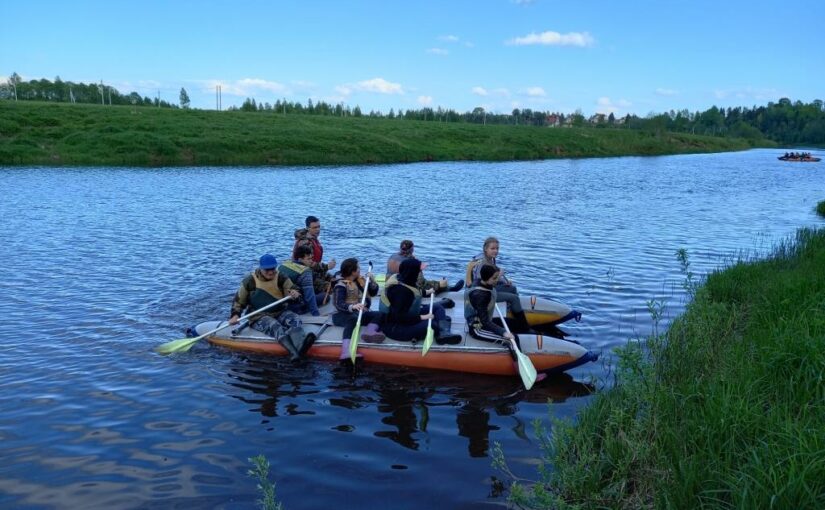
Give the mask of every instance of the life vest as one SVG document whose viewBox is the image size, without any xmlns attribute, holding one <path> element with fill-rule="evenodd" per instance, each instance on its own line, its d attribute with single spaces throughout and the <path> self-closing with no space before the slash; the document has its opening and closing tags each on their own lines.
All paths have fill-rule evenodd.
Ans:
<svg viewBox="0 0 825 510">
<path fill-rule="evenodd" d="M 491 298 L 487 308 L 488 314 L 490 318 L 494 317 L 495 306 L 497 299 L 497 293 L 495 288 L 491 289 L 480 285 L 465 292 L 464 301 L 464 313 L 466 322 L 470 327 L 477 326 L 481 326 L 477 310 L 471 305 L 470 296 L 473 292 L 487 292 L 491 293 Z"/>
<path fill-rule="evenodd" d="M 348 305 L 359 304 L 363 295 L 365 281 L 363 277 L 359 277 L 358 282 L 342 279 L 335 284 L 335 287 L 343 287 L 346 291 L 346 296 L 345 303 Z M 365 304 L 369 304 L 369 296 L 367 296 Z"/>
<path fill-rule="evenodd" d="M 287 277 L 277 272 L 275 276 L 272 280 L 267 280 L 263 278 L 259 271 L 252 272 L 252 279 L 250 283 L 255 284 L 253 289 L 246 288 L 250 291 L 249 300 L 249 307 L 250 311 L 257 310 L 285 297 L 287 292 L 284 287 L 287 281 Z M 287 306 L 285 303 L 267 311 L 270 315 L 280 311 Z"/>
<path fill-rule="evenodd" d="M 381 296 L 379 304 L 379 311 L 388 315 L 391 304 L 387 296 L 387 292 L 393 285 L 401 285 L 412 291 L 414 295 L 414 300 L 409 310 L 419 311 L 420 310 L 422 298 L 421 293 L 418 288 L 403 283 L 398 281 L 397 275 L 393 275 L 385 281 L 384 291 Z"/>
<path fill-rule="evenodd" d="M 298 285 L 298 279 L 303 273 L 310 270 L 309 267 L 291 260 L 287 260 L 278 267 L 277 270 L 279 274 L 283 274 L 293 282 L 291 283 Z"/>
</svg>

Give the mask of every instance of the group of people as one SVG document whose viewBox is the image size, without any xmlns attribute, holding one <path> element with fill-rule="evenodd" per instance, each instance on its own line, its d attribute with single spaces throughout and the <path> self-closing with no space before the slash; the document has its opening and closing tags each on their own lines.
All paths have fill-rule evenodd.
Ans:
<svg viewBox="0 0 825 510">
<path fill-rule="evenodd" d="M 517 288 L 496 264 L 500 243 L 495 237 L 484 240 L 483 250 L 468 263 L 465 279 L 450 285 L 446 279 L 428 280 L 422 271 L 428 266 L 415 257 L 413 240 L 402 240 L 398 251 L 389 257 L 378 311 L 371 311 L 371 298 L 378 296 L 379 288 L 372 273 L 362 274 L 357 258 L 345 258 L 336 274 L 331 274 L 336 265 L 335 259 L 323 262 L 324 251 L 319 239 L 321 224 L 316 216 L 307 216 L 304 228 L 297 230 L 291 258 L 279 264 L 275 256 L 267 253 L 260 257 L 258 268 L 244 278 L 233 299 L 229 322 L 238 325 L 241 316 L 282 301 L 249 319 L 247 325 L 274 338 L 284 346 L 293 361 L 299 360 L 308 351 L 315 339 L 314 335 L 304 330 L 300 314 L 320 315 L 320 308 L 331 298 L 335 310 L 331 318 L 333 324 L 342 328 L 342 359 L 348 356 L 349 341 L 360 315 L 363 328 L 360 339 L 370 343 L 380 343 L 388 336 L 396 340 L 408 342 L 424 339 L 431 323 L 437 344 L 459 344 L 463 335 L 451 331 L 451 319 L 446 309 L 456 306 L 450 298 L 434 299 L 438 293 L 461 290 L 466 285 L 464 296 L 464 312 L 470 335 L 477 339 L 509 346 L 511 341 L 518 343 L 518 337 L 502 327 L 502 319 L 494 319 L 495 303 L 505 302 L 513 316 L 509 323 L 513 332 L 530 332 L 529 325 L 521 305 Z"/>
<path fill-rule="evenodd" d="M 787 159 L 807 159 L 811 158 L 811 153 L 809 152 L 786 152 L 783 157 Z"/>
</svg>

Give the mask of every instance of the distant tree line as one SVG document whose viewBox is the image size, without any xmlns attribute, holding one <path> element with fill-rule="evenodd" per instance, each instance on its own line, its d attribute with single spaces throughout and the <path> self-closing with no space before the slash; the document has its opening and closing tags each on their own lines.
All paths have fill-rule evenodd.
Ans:
<svg viewBox="0 0 825 510">
<path fill-rule="evenodd" d="M 116 88 L 104 84 L 63 81 L 58 75 L 53 82 L 45 79 L 37 80 L 23 81 L 17 73 L 13 73 L 4 85 L 0 87 L 0 99 L 44 101 L 116 105 L 155 106 L 170 108 L 174 108 L 178 106 L 161 99 L 142 96 L 136 92 L 125 94 L 120 93 Z"/>
<path fill-rule="evenodd" d="M 253 98 L 247 98 L 240 107 L 231 106 L 228 110 L 250 112 L 384 118 L 388 119 L 545 127 L 583 127 L 636 129 L 658 134 L 666 132 L 684 132 L 715 136 L 744 138 L 752 140 L 769 139 L 785 144 L 825 144 L 825 110 L 822 99 L 804 103 L 784 98 L 764 106 L 721 108 L 714 106 L 703 112 L 683 110 L 649 114 L 645 117 L 628 114 L 622 117 L 600 114 L 585 118 L 580 110 L 568 114 L 528 109 L 515 109 L 508 114 L 486 112 L 481 106 L 463 113 L 450 109 L 424 107 L 419 109 L 390 109 L 387 114 L 372 110 L 365 114 L 360 107 L 309 100 L 304 104 L 283 99 L 273 102 L 258 102 Z M 0 86 L 0 99 L 151 106 L 174 108 L 178 106 L 156 98 L 142 97 L 137 93 L 123 94 L 113 87 L 100 84 L 65 82 L 58 77 L 52 82 L 44 79 L 24 82 L 15 72 L 4 85 Z M 183 87 L 179 96 L 179 107 L 188 108 L 191 100 Z"/>
</svg>

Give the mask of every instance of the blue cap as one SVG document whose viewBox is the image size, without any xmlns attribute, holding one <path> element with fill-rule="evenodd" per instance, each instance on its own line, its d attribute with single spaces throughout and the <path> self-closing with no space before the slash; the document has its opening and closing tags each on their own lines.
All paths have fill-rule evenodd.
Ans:
<svg viewBox="0 0 825 510">
<path fill-rule="evenodd" d="M 260 258 L 259 265 L 260 269 L 275 269 L 278 265 L 277 259 L 273 255 L 269 254 L 265 254 Z"/>
</svg>

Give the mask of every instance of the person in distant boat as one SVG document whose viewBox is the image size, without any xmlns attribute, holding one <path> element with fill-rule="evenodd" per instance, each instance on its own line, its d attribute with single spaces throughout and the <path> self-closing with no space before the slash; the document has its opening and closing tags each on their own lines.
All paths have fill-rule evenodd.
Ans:
<svg viewBox="0 0 825 510">
<path fill-rule="evenodd" d="M 385 287 L 380 302 L 380 310 L 386 314 L 383 330 L 386 335 L 397 340 L 406 342 L 425 339 L 427 332 L 428 320 L 432 317 L 436 344 L 456 344 L 462 341 L 461 335 L 450 333 L 451 321 L 442 307 L 433 307 L 433 313 L 430 315 L 428 305 L 422 302 L 422 294 L 416 284 L 421 271 L 421 262 L 413 257 L 401 262 L 398 273 L 390 277 L 385 283 Z M 428 289 L 425 294 L 432 294 L 432 289 Z"/>
<path fill-rule="evenodd" d="M 278 267 L 278 272 L 288 278 L 301 292 L 303 300 L 290 305 L 290 309 L 297 313 L 310 313 L 314 316 L 320 316 L 319 304 L 323 302 L 325 295 L 321 294 L 316 294 L 313 283 L 313 275 L 311 267 L 312 261 L 312 249 L 306 245 L 300 245 L 294 250 L 293 259 L 285 262 Z"/>
<path fill-rule="evenodd" d="M 518 372 L 517 359 L 511 343 L 513 340 L 521 350 L 521 346 L 518 336 L 508 331 L 498 323 L 493 320 L 497 298 L 497 287 L 502 272 L 495 266 L 487 264 L 482 264 L 478 272 L 480 281 L 465 293 L 465 307 L 464 312 L 470 335 L 479 340 L 500 344 L 506 346 Z M 538 380 L 545 378 L 546 374 L 540 374 Z"/>
<path fill-rule="evenodd" d="M 472 259 L 467 266 L 466 279 L 469 286 L 476 287 L 481 283 L 480 270 L 485 264 L 498 268 L 500 273 L 496 288 L 498 302 L 507 302 L 508 309 L 514 315 L 511 329 L 517 332 L 526 332 L 530 330 L 518 293 L 517 287 L 504 276 L 504 271 L 497 265 L 496 261 L 499 251 L 500 244 L 498 239 L 494 237 L 488 237 L 483 244 L 483 251 Z"/>
<path fill-rule="evenodd" d="M 369 280 L 368 288 L 364 289 L 365 279 L 361 276 L 359 264 L 357 258 L 347 258 L 341 263 L 340 278 L 333 288 L 333 304 L 336 310 L 332 317 L 333 324 L 343 328 L 342 356 L 348 352 L 350 339 L 357 322 L 359 311 L 363 309 L 361 323 L 367 326 L 361 336 L 362 340 L 372 343 L 380 343 L 385 339 L 385 335 L 379 331 L 383 318 L 383 314 L 375 311 L 370 311 L 371 297 L 378 295 L 379 287 L 375 282 L 371 273 L 366 275 Z M 367 294 L 364 304 L 360 304 L 366 290 Z"/>
<path fill-rule="evenodd" d="M 412 240 L 403 240 L 400 244 L 398 252 L 390 256 L 387 262 L 386 278 L 388 279 L 393 275 L 398 273 L 400 264 L 405 260 L 411 258 L 415 258 L 414 251 L 414 244 Z M 422 264 L 422 270 L 416 285 L 422 293 L 431 288 L 437 293 L 448 291 L 454 292 L 460 290 L 464 285 L 463 280 L 450 287 L 445 277 L 440 280 L 426 280 L 423 273 L 426 264 Z"/>
<path fill-rule="evenodd" d="M 264 307 L 287 296 L 297 299 L 301 296 L 290 280 L 276 269 L 278 265 L 277 260 L 272 254 L 265 254 L 259 258 L 259 268 L 244 278 L 233 299 L 229 320 L 229 324 L 237 324 L 242 315 Z M 292 361 L 297 361 L 308 351 L 314 341 L 314 335 L 305 333 L 301 320 L 296 313 L 287 309 L 287 302 L 268 310 L 255 317 L 249 319 L 249 326 L 276 339 L 288 352 Z"/>
<path fill-rule="evenodd" d="M 311 267 L 313 274 L 313 284 L 317 295 L 329 291 L 331 286 L 332 279 L 328 272 L 336 267 L 336 260 L 333 258 L 326 263 L 323 262 L 323 247 L 318 239 L 320 234 L 321 228 L 320 220 L 316 217 L 311 215 L 306 217 L 305 222 L 306 228 L 295 230 L 295 242 L 293 248 L 293 258 L 295 258 L 295 251 L 299 245 L 304 245 L 309 246 L 312 250 L 312 262 Z"/>
</svg>

